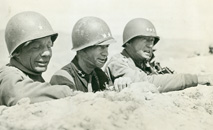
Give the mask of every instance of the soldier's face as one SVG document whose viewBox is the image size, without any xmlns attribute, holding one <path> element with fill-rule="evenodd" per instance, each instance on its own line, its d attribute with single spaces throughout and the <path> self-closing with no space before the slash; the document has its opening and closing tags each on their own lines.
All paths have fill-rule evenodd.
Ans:
<svg viewBox="0 0 213 130">
<path fill-rule="evenodd" d="M 47 70 L 47 67 L 51 58 L 52 54 L 52 52 L 51 48 L 53 45 L 52 41 L 50 37 L 45 37 L 40 39 L 34 40 L 27 45 L 22 48 L 18 56 L 17 56 L 22 65 L 26 67 L 28 69 L 34 72 L 41 73 Z"/>
<path fill-rule="evenodd" d="M 141 59 L 145 59 L 149 60 L 152 56 L 153 53 L 154 39 L 155 41 L 154 37 L 138 37 L 134 39 L 130 44 L 132 46 L 134 53 L 136 53 Z"/>
<path fill-rule="evenodd" d="M 108 51 L 108 46 L 110 45 L 94 45 L 96 46 L 88 47 L 85 51 L 85 52 L 89 61 L 96 67 L 100 67 L 99 68 L 103 67 L 106 61 L 107 61 Z"/>
</svg>

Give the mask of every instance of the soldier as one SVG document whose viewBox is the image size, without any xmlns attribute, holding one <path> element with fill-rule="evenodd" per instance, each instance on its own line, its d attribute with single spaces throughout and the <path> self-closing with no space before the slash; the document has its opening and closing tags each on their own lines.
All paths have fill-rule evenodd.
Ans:
<svg viewBox="0 0 213 130">
<path fill-rule="evenodd" d="M 15 105 L 20 99 L 25 98 L 30 98 L 30 103 L 34 103 L 48 100 L 62 98 L 71 95 L 71 91 L 68 86 L 56 85 L 53 86 L 43 80 L 42 73 L 46 71 L 48 65 L 52 54 L 51 48 L 58 35 L 58 34 L 54 32 L 51 26 L 45 17 L 38 13 L 34 12 L 22 12 L 12 17 L 9 21 L 6 27 L 5 34 L 5 38 L 10 57 L 10 61 L 7 65 L 0 68 L 0 105 L 4 105 L 9 106 Z"/>
<path fill-rule="evenodd" d="M 108 89 L 109 85 L 109 80 L 105 73 L 101 69 L 107 60 L 108 52 L 108 46 L 115 41 L 107 24 L 103 20 L 96 17 L 84 17 L 77 22 L 74 27 L 72 33 L 72 41 L 73 45 L 72 50 L 76 51 L 76 55 L 72 61 L 54 74 L 51 79 L 50 83 L 54 85 L 57 84 L 64 85 L 68 85 L 72 90 L 76 90 L 86 92 L 94 92 L 103 90 Z M 115 90 L 119 91 L 126 87 L 130 84 L 130 80 L 125 78 L 121 78 L 115 81 Z"/>
<path fill-rule="evenodd" d="M 121 53 L 113 56 L 109 61 L 106 66 L 105 70 L 107 74 L 108 74 L 112 81 L 120 77 L 130 77 L 133 82 L 138 82 L 147 81 L 154 84 L 160 92 L 165 92 L 184 89 L 188 87 L 196 86 L 198 84 L 208 84 L 213 85 L 213 75 L 198 75 L 200 76 L 189 74 L 171 74 L 174 72 L 167 68 L 162 68 L 159 63 L 151 62 L 153 57 L 154 57 L 153 52 L 153 46 L 158 42 L 160 38 L 157 34 L 154 26 L 149 20 L 141 18 L 137 18 L 128 22 L 124 29 L 123 34 L 123 45 L 124 49 Z"/>
</svg>

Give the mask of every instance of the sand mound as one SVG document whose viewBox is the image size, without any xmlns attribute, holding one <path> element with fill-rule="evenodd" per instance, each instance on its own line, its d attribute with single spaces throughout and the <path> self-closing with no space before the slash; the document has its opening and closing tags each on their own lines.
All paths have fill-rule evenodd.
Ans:
<svg viewBox="0 0 213 130">
<path fill-rule="evenodd" d="M 161 94 L 157 92 L 154 86 L 148 83 L 137 83 L 128 88 L 125 89 L 119 93 L 110 91 L 99 92 L 95 93 L 89 93 L 75 92 L 73 97 L 57 100 L 33 104 L 29 104 L 29 99 L 24 99 L 20 101 L 18 105 L 11 107 L 0 106 L 0 129 L 3 130 L 75 130 L 145 130 L 155 130 L 162 129 L 166 130 L 181 129 L 192 129 L 194 130 L 209 129 L 213 128 L 213 100 L 213 90 L 211 86 L 199 86 L 181 91 L 165 93 Z"/>
</svg>

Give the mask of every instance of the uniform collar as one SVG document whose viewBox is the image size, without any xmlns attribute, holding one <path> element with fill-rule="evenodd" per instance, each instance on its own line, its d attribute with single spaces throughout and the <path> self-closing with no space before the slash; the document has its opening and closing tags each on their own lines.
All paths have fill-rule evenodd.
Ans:
<svg viewBox="0 0 213 130">
<path fill-rule="evenodd" d="M 11 58 L 10 61 L 10 65 L 16 67 L 24 72 L 28 74 L 35 75 L 41 75 L 41 73 L 37 73 L 30 70 L 25 67 L 19 62 L 14 58 Z"/>
<path fill-rule="evenodd" d="M 123 50 L 121 53 L 122 55 L 128 58 L 131 58 L 137 67 L 141 68 L 142 69 L 143 69 L 146 63 L 146 61 L 140 60 L 140 61 L 135 59 L 135 57 L 130 55 L 127 51 L 128 50 L 124 49 Z"/>
<path fill-rule="evenodd" d="M 10 60 L 10 64 L 8 65 L 13 66 L 17 68 L 26 74 L 32 79 L 35 81 L 44 82 L 44 80 L 42 76 L 41 77 L 41 73 L 37 73 L 30 70 L 25 67 L 14 58 L 11 58 Z"/>
<path fill-rule="evenodd" d="M 90 74 L 85 73 L 81 67 L 80 67 L 78 63 L 78 59 L 76 55 L 72 61 L 72 63 L 76 66 L 77 70 L 77 73 L 83 78 L 89 79 L 89 77 L 92 73 L 93 74 L 94 71 Z"/>
</svg>

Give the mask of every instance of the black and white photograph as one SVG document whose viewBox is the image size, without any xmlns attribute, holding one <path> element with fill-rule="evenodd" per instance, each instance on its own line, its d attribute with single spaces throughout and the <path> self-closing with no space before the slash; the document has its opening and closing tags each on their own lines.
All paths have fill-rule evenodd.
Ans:
<svg viewBox="0 0 213 130">
<path fill-rule="evenodd" d="M 0 126 L 0 130 L 213 130 L 213 5 L 213 1 L 207 0 L 108 0 L 0 0 Z"/>
</svg>

